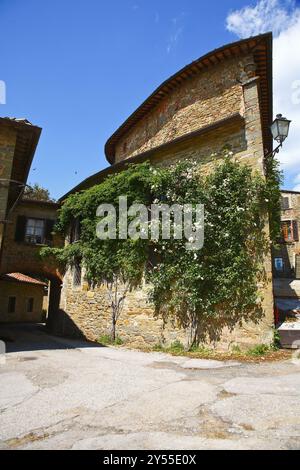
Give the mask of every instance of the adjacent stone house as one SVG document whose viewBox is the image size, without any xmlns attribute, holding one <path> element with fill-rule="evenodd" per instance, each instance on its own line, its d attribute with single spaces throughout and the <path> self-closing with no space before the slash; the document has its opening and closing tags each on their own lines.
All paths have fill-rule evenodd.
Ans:
<svg viewBox="0 0 300 470">
<path fill-rule="evenodd" d="M 4 275 L 3 279 L 11 281 L 15 273 L 21 274 L 22 281 L 13 284 L 0 281 L 0 291 L 5 302 L 0 308 L 0 322 L 5 321 L 10 310 L 8 298 L 13 288 L 18 310 L 13 321 L 37 321 L 32 319 L 28 320 L 29 316 L 24 298 L 34 297 L 35 309 L 31 317 L 40 321 L 45 318 L 45 310 L 58 309 L 61 281 L 61 276 L 56 266 L 43 260 L 39 255 L 40 248 L 44 246 L 62 246 L 62 240 L 57 236 L 52 234 L 54 225 L 56 221 L 59 204 L 55 202 L 21 199 L 12 212 L 6 227 L 5 237 L 3 243 L 3 255 L 1 265 L 1 271 Z M 28 294 L 29 289 L 31 293 L 36 292 L 34 296 Z M 48 299 L 42 298 L 50 294 Z M 12 318 L 12 314 L 7 317 Z"/>
<path fill-rule="evenodd" d="M 282 190 L 281 196 L 281 238 L 277 247 L 273 252 L 274 293 L 276 297 L 300 297 L 300 244 L 299 235 L 300 213 L 300 192 L 286 190 Z"/>
<path fill-rule="evenodd" d="M 55 266 L 51 266 L 40 259 L 38 255 L 41 246 L 54 244 L 61 245 L 62 241 L 57 238 L 52 239 L 52 231 L 57 215 L 59 204 L 46 201 L 26 200 L 22 198 L 28 175 L 41 132 L 41 128 L 33 125 L 25 119 L 5 118 L 0 118 L 0 322 L 15 321 L 41 321 L 43 308 L 48 308 L 44 298 L 49 291 L 49 310 L 58 308 L 61 282 L 61 278 Z"/>
<path fill-rule="evenodd" d="M 2 254 L 2 246 L 8 219 L 11 212 L 22 195 L 25 186 L 32 161 L 41 133 L 41 128 L 33 125 L 25 119 L 5 118 L 0 117 L 0 122 L 0 261 Z"/>
<path fill-rule="evenodd" d="M 177 160 L 184 159 L 197 160 L 202 166 L 202 171 L 207 172 L 213 167 L 225 148 L 229 148 L 239 161 L 264 174 L 264 156 L 272 150 L 272 138 L 269 128 L 273 118 L 272 103 L 272 34 L 265 34 L 228 45 L 209 53 L 185 67 L 163 83 L 141 105 L 118 129 L 105 145 L 105 154 L 111 166 L 87 179 L 62 198 L 61 203 L 70 193 L 91 187 L 101 181 L 112 172 L 121 171 L 126 163 L 149 160 L 155 165 L 168 165 Z M 67 271 L 64 277 L 60 308 L 51 321 L 55 331 L 62 334 L 82 334 L 92 340 L 108 332 L 110 322 L 110 310 L 105 290 L 100 287 L 92 291 L 86 283 L 80 265 Z M 125 340 L 133 344 L 140 343 L 153 345 L 161 341 L 170 342 L 179 339 L 185 342 L 185 332 L 177 330 L 173 325 L 163 325 L 161 320 L 154 320 L 151 307 L 146 300 L 145 288 L 131 293 L 127 298 L 125 308 L 118 326 L 118 334 Z M 259 286 L 264 295 L 264 317 L 256 324 L 247 322 L 231 331 L 226 327 L 220 336 L 212 340 L 215 346 L 226 349 L 235 343 L 242 346 L 271 341 L 274 321 L 271 252 L 264 261 L 267 277 L 265 284 Z"/>
<path fill-rule="evenodd" d="M 36 279 L 25 275 L 21 273 L 12 273 L 0 276 L 0 323 L 13 322 L 44 322 L 46 318 L 46 312 L 43 311 L 44 299 L 47 294 L 47 284 Z"/>
</svg>

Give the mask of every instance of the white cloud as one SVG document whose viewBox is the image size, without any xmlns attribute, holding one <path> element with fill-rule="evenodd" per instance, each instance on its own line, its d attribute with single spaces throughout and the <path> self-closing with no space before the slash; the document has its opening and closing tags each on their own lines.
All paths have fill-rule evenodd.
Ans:
<svg viewBox="0 0 300 470">
<path fill-rule="evenodd" d="M 295 7 L 295 0 L 261 0 L 254 6 L 247 6 L 239 10 L 230 13 L 227 18 L 227 29 L 241 37 L 246 37 L 263 33 L 267 31 L 272 30 L 276 36 L 281 32 L 289 28 L 295 20 L 291 14 Z"/>
<path fill-rule="evenodd" d="M 185 13 L 181 13 L 178 17 L 174 17 L 171 21 L 172 25 L 172 30 L 167 43 L 167 53 L 170 53 L 176 46 L 184 30 L 183 22 L 184 16 L 185 18 Z"/>
<path fill-rule="evenodd" d="M 294 181 L 298 190 L 300 186 L 300 83 L 300 54 L 298 50 L 300 43 L 300 8 L 296 7 L 296 2 L 291 0 L 260 0 L 254 7 L 246 7 L 238 11 L 231 12 L 227 18 L 227 29 L 241 37 L 245 37 L 273 30 L 274 36 L 273 65 L 274 87 L 274 114 L 281 113 L 293 121 L 291 125 L 290 135 L 279 155 L 280 161 L 286 177 L 290 181 Z"/>
</svg>

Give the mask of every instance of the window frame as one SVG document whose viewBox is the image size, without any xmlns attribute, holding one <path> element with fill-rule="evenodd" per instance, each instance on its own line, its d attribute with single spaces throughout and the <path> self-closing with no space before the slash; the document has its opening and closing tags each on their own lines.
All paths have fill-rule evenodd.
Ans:
<svg viewBox="0 0 300 470">
<path fill-rule="evenodd" d="M 285 264 L 283 258 L 284 257 L 278 257 L 278 256 L 274 258 L 274 268 L 277 274 L 278 273 L 283 273 L 285 269 Z M 281 260 L 282 264 L 282 269 L 277 269 L 276 262 L 277 260 Z"/>
<path fill-rule="evenodd" d="M 80 289 L 82 285 L 82 269 L 81 260 L 76 259 L 73 265 L 72 270 L 72 285 L 74 289 Z"/>
<path fill-rule="evenodd" d="M 26 313 L 33 313 L 34 311 L 34 297 L 28 297 L 26 300 Z M 29 309 L 29 307 L 31 300 L 32 302 L 31 309 Z"/>
<path fill-rule="evenodd" d="M 299 240 L 299 236 L 298 229 L 299 231 L 298 220 L 296 219 L 289 219 L 285 220 L 281 220 L 281 237 L 283 242 L 288 243 L 298 242 Z M 285 225 L 289 225 L 289 229 L 288 227 L 286 234 L 291 236 L 285 236 L 285 232 L 283 226 Z"/>
<path fill-rule="evenodd" d="M 291 208 L 291 199 L 289 195 L 283 195 L 285 196 L 281 196 L 281 210 L 283 211 L 290 210 Z M 283 201 L 286 200 L 288 201 L 288 207 L 285 207 Z"/>
<path fill-rule="evenodd" d="M 25 231 L 24 235 L 24 239 L 25 243 L 27 243 L 31 245 L 41 245 L 45 244 L 46 226 L 46 219 L 34 217 L 26 217 Z M 42 232 L 42 234 L 40 238 L 40 241 L 37 241 L 37 237 L 40 235 L 32 234 L 33 235 L 27 234 L 27 233 L 29 222 L 30 221 L 39 221 L 43 223 Z M 34 237 L 36 238 L 34 242 Z"/>
<path fill-rule="evenodd" d="M 14 295 L 12 295 L 8 297 L 7 308 L 7 313 L 10 314 L 15 314 L 16 312 L 17 297 Z M 10 302 L 13 298 L 14 299 L 13 308 L 12 310 L 10 307 Z"/>
</svg>

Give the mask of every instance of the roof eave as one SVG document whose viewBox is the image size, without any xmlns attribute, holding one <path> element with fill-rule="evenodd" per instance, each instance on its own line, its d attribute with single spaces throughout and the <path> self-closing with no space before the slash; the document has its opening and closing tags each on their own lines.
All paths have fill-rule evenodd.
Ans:
<svg viewBox="0 0 300 470">
<path fill-rule="evenodd" d="M 239 113 L 235 113 L 226 118 L 222 119 L 177 138 L 156 147 L 114 164 L 94 174 L 87 178 L 78 185 L 72 189 L 58 200 L 59 203 L 63 203 L 67 197 L 74 193 L 87 189 L 93 185 L 97 184 L 107 176 L 119 171 L 129 164 L 137 164 L 149 160 L 159 152 L 173 147 L 181 143 L 187 142 L 197 137 L 204 136 L 214 131 L 223 127 L 225 130 L 229 126 L 244 123 L 244 117 Z"/>
<path fill-rule="evenodd" d="M 269 32 L 264 34 L 241 40 L 221 47 L 210 52 L 183 68 L 166 80 L 142 103 L 114 133 L 108 140 L 105 145 L 105 154 L 109 163 L 113 164 L 115 157 L 115 146 L 118 140 L 140 119 L 149 112 L 149 110 L 155 107 L 159 101 L 165 97 L 170 91 L 179 85 L 179 81 L 182 81 L 198 73 L 203 68 L 209 64 L 213 65 L 212 58 L 214 55 L 218 61 L 225 59 L 225 51 L 238 51 L 239 54 L 244 54 L 253 50 L 265 40 L 267 47 L 267 54 L 266 58 L 267 66 L 267 79 L 269 87 L 268 98 L 268 102 L 268 119 L 271 124 L 273 115 L 272 102 L 272 33 Z M 268 131 L 264 130 L 264 138 L 266 138 Z M 250 49 L 246 52 L 246 46 Z M 221 55 L 224 59 L 219 59 Z"/>
</svg>

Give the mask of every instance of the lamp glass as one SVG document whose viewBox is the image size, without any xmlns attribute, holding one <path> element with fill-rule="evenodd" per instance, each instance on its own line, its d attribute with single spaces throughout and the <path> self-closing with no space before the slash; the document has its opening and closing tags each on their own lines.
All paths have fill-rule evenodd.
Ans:
<svg viewBox="0 0 300 470">
<path fill-rule="evenodd" d="M 278 141 L 279 143 L 283 143 L 284 141 L 288 136 L 290 124 L 291 121 L 288 120 L 281 115 L 277 115 L 277 116 L 272 125 L 271 126 L 271 130 L 274 140 Z"/>
</svg>

